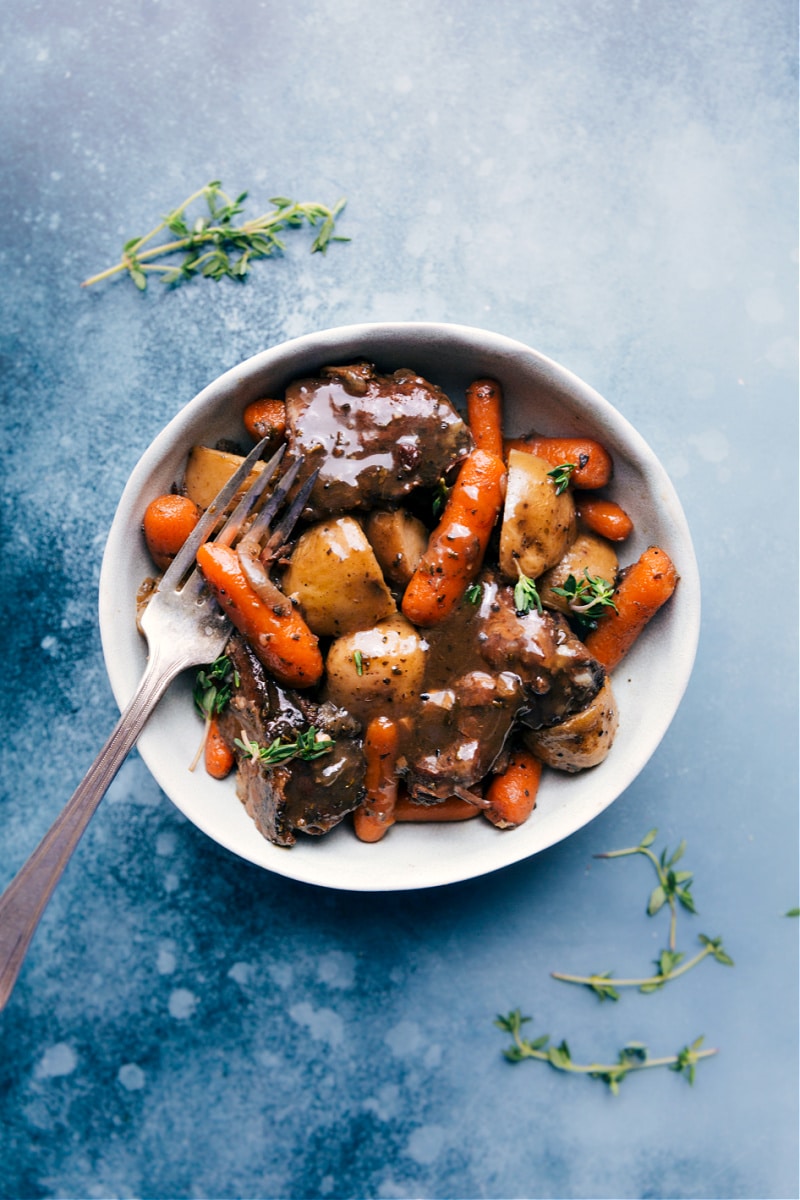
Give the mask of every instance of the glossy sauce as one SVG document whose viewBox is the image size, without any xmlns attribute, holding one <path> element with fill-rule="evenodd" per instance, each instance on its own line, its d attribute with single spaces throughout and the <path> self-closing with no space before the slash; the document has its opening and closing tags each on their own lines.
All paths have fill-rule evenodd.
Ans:
<svg viewBox="0 0 800 1200">
<path fill-rule="evenodd" d="M 376 375 L 370 364 L 357 364 L 347 367 L 325 369 L 320 378 L 302 379 L 290 385 L 286 391 L 287 418 L 292 446 L 304 455 L 303 478 L 318 468 L 319 476 L 308 507 L 311 514 L 336 513 L 361 509 L 406 495 L 416 486 L 431 486 L 472 447 L 471 434 L 442 391 L 411 371 L 398 371 L 387 377 Z"/>
</svg>

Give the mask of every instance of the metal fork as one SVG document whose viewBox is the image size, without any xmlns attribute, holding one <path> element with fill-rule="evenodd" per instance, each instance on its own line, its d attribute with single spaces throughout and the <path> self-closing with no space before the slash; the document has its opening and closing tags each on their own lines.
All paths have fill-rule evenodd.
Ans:
<svg viewBox="0 0 800 1200">
<path fill-rule="evenodd" d="M 87 774 L 50 829 L 0 899 L 0 1010 L 6 1006 L 33 934 L 62 873 L 96 809 L 159 700 L 173 679 L 186 668 L 210 663 L 222 653 L 231 629 L 229 618 L 223 614 L 194 565 L 196 551 L 223 521 L 226 511 L 262 455 L 266 438 L 249 454 L 206 511 L 164 575 L 150 599 L 139 623 L 149 646 L 146 669 L 136 691 Z M 267 462 L 214 538 L 227 545 L 233 544 L 275 473 L 283 455 L 284 447 Z M 303 460 L 296 460 L 280 479 L 256 519 L 263 535 L 287 496 Z M 272 534 L 285 542 L 305 503 L 315 476 L 306 481 Z"/>
</svg>

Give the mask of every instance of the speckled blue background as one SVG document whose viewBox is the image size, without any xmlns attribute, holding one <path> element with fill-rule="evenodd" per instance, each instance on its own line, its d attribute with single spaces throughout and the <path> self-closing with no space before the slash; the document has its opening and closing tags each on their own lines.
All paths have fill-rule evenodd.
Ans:
<svg viewBox="0 0 800 1200">
<path fill-rule="evenodd" d="M 694 533 L 704 584 L 703 630 L 696 671 L 674 725 L 645 772 L 611 809 L 566 843 L 500 874 L 440 891 L 387 896 L 321 893 L 240 863 L 185 822 L 133 755 L 122 769 L 49 906 L 0 1025 L 0 1196 L 10 1197 L 798 1197 L 798 934 L 786 911 L 798 903 L 797 740 L 796 6 L 785 0 L 515 0 L 491 5 L 434 0 L 297 0 L 293 4 L 167 0 L 5 0 L 0 17 L 3 496 L 3 704 L 0 886 L 8 883 L 73 790 L 116 718 L 97 635 L 96 592 L 104 539 L 130 468 L 165 422 L 220 371 L 289 335 L 372 319 L 434 319 L 484 326 L 530 343 L 592 382 L 641 430 L 673 475 Z M 78 282 L 116 258 L 121 243 L 212 177 L 264 206 L 275 193 L 349 204 L 340 226 L 353 242 L 311 258 L 305 234 L 290 238 L 285 257 L 256 267 L 249 282 L 138 292 L 126 281 L 82 292 Z M 656 825 L 659 847 L 686 839 L 700 917 L 681 915 L 678 945 L 691 952 L 698 932 L 723 935 L 736 967 L 706 963 L 659 994 L 608 1004 L 549 979 L 551 969 L 640 972 L 664 944 L 665 924 L 643 912 L 652 881 L 645 860 L 597 863 L 593 853 L 635 842 Z M 609 1059 L 632 1037 L 665 1054 L 701 1034 L 722 1052 L 700 1068 L 694 1088 L 666 1070 L 625 1080 L 620 1095 L 538 1064 L 507 1065 L 494 1014 L 518 1005 L 578 1059 Z"/>
</svg>

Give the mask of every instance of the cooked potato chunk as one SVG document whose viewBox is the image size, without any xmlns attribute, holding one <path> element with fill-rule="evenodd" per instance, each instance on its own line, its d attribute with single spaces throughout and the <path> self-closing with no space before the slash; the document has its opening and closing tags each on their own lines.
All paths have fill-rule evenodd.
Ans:
<svg viewBox="0 0 800 1200">
<path fill-rule="evenodd" d="M 186 493 L 193 502 L 203 509 L 209 506 L 243 461 L 243 456 L 203 446 L 195 446 L 191 450 L 187 464 L 184 483 Z M 239 490 L 239 495 L 243 494 L 252 483 L 257 473 L 263 469 L 264 464 L 260 462 L 254 466 L 253 470 Z"/>
<path fill-rule="evenodd" d="M 545 606 L 570 614 L 568 599 L 554 593 L 553 588 L 563 587 L 570 574 L 580 581 L 586 574 L 603 580 L 614 586 L 618 569 L 618 558 L 613 546 L 605 539 L 589 533 L 579 533 L 560 561 L 541 576 L 538 587 L 540 598 Z"/>
<path fill-rule="evenodd" d="M 353 632 L 339 638 L 330 645 L 326 661 L 327 698 L 365 721 L 375 714 L 401 711 L 416 701 L 423 684 L 427 645 L 412 624 L 398 613 L 371 628 Z"/>
<path fill-rule="evenodd" d="M 597 765 L 604 760 L 613 743 L 618 724 L 618 713 L 609 678 L 593 701 L 584 709 L 554 726 L 526 733 L 523 740 L 529 749 L 549 767 L 572 773 Z"/>
<path fill-rule="evenodd" d="M 552 468 L 550 464 L 537 456 L 513 449 L 509 452 L 507 489 L 501 529 L 499 561 L 502 572 L 511 580 L 516 580 L 520 570 L 533 580 L 559 561 L 574 538 L 576 525 L 574 503 L 570 493 L 565 491 L 558 495 L 555 483 L 548 473 Z"/>
<path fill-rule="evenodd" d="M 404 588 L 408 583 L 419 561 L 427 547 L 429 535 L 424 523 L 403 509 L 390 510 L 376 510 L 369 514 L 365 524 L 365 530 L 386 579 L 397 587 Z"/>
<path fill-rule="evenodd" d="M 309 627 L 317 636 L 338 636 L 355 630 L 369 628 L 396 610 L 396 604 L 387 586 L 372 548 L 359 524 L 351 517 L 342 517 L 316 523 L 298 539 L 283 579 L 283 592 L 298 602 Z"/>
</svg>

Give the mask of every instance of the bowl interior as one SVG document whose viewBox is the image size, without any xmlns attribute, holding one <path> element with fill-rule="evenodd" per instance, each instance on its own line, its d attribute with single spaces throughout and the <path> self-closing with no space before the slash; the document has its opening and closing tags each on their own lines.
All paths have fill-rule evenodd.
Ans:
<svg viewBox="0 0 800 1200">
<path fill-rule="evenodd" d="M 366 357 L 384 372 L 407 366 L 442 387 L 459 408 L 467 386 L 476 377 L 491 376 L 503 385 L 507 432 L 579 433 L 599 439 L 614 457 L 615 473 L 611 493 L 634 518 L 635 532 L 619 551 L 622 564 L 633 561 L 648 544 L 660 544 L 675 561 L 682 579 L 669 605 L 656 617 L 613 678 L 621 723 L 614 746 L 604 764 L 576 776 L 545 771 L 535 811 L 527 824 L 514 831 L 499 831 L 481 818 L 461 824 L 395 826 L 379 844 L 360 844 L 346 823 L 322 838 L 303 838 L 291 849 L 273 846 L 260 836 L 236 797 L 234 780 L 213 781 L 202 770 L 188 771 L 202 731 L 191 701 L 192 671 L 174 682 L 139 739 L 139 751 L 158 783 L 173 802 L 199 828 L 241 858 L 293 879 L 338 889 L 380 891 L 436 886 L 481 875 L 533 855 L 576 831 L 611 804 L 641 771 L 665 734 L 689 680 L 699 635 L 700 595 L 696 561 L 686 520 L 670 480 L 646 442 L 606 400 L 568 371 L 528 347 L 494 333 L 453 325 L 405 323 L 350 326 L 306 336 L 262 352 L 224 374 L 188 403 L 161 432 L 139 461 L 123 493 L 107 542 L 100 582 L 100 621 L 104 653 L 112 689 L 120 708 L 130 700 L 144 668 L 146 649 L 135 625 L 135 597 L 142 580 L 154 572 L 141 535 L 141 518 L 148 501 L 181 479 L 190 446 L 227 437 L 246 442 L 241 413 L 251 400 L 281 393 L 290 380 L 336 362 Z"/>
</svg>

